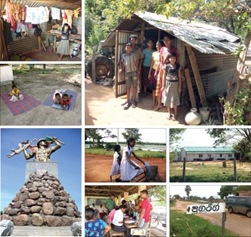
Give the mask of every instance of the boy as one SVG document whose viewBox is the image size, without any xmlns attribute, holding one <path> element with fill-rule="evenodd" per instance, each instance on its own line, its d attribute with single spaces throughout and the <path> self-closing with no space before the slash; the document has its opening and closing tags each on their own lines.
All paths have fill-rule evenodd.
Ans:
<svg viewBox="0 0 251 237">
<path fill-rule="evenodd" d="M 18 102 L 16 101 L 21 100 L 25 97 L 21 94 L 21 92 L 17 87 L 16 85 L 12 85 L 12 91 L 8 94 L 11 96 L 10 101 L 13 102 Z"/>
<path fill-rule="evenodd" d="M 121 61 L 121 69 L 125 71 L 125 78 L 127 93 L 127 103 L 124 108 L 126 111 L 130 106 L 130 95 L 131 85 L 133 88 L 133 103 L 132 107 L 135 108 L 137 105 L 136 99 L 137 93 L 138 79 L 137 75 L 138 63 L 137 58 L 135 53 L 132 53 L 132 45 L 131 43 L 127 43 L 125 49 L 126 54 L 122 54 Z"/>
<path fill-rule="evenodd" d="M 70 105 L 70 98 L 68 94 L 63 94 L 62 98 L 61 103 L 62 110 L 68 110 Z"/>
</svg>

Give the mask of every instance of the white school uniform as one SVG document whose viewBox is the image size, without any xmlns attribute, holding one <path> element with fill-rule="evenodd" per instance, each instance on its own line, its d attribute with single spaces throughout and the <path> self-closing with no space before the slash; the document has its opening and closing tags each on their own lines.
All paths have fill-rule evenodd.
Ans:
<svg viewBox="0 0 251 237">
<path fill-rule="evenodd" d="M 120 167 L 118 163 L 118 159 L 119 155 L 118 152 L 115 151 L 113 157 L 113 162 L 110 174 L 110 176 L 119 175 L 120 173 Z"/>
<path fill-rule="evenodd" d="M 123 150 L 123 154 L 120 169 L 121 173 L 121 177 L 122 181 L 129 181 L 133 179 L 136 176 L 144 172 L 145 171 L 141 168 L 137 170 L 136 171 L 135 167 L 130 164 L 127 160 L 126 156 L 126 152 L 128 153 L 129 159 L 133 151 L 133 148 L 129 146 L 126 146 Z M 137 163 L 132 160 L 130 161 L 135 164 L 136 166 L 140 166 Z"/>
</svg>

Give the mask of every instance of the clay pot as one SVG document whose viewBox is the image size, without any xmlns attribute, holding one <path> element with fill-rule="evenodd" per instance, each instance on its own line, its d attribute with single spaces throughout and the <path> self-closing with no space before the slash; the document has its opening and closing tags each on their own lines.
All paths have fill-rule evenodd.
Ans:
<svg viewBox="0 0 251 237">
<path fill-rule="evenodd" d="M 190 112 L 187 113 L 185 117 L 185 122 L 189 125 L 199 125 L 201 122 L 201 115 L 198 113 L 196 108 L 191 108 Z"/>
</svg>

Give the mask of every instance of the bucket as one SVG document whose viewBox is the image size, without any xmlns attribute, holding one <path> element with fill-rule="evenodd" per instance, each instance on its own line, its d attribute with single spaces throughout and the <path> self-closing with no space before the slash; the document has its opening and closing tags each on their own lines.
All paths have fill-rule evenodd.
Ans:
<svg viewBox="0 0 251 237">
<path fill-rule="evenodd" d="M 208 120 L 209 116 L 209 112 L 210 112 L 208 107 L 201 107 L 199 110 L 200 116 L 201 114 L 202 121 L 204 121 L 204 122 Z"/>
</svg>

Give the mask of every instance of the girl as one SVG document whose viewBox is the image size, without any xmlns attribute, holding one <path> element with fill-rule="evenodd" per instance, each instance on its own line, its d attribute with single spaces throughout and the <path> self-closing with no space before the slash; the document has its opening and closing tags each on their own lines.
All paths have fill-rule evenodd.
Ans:
<svg viewBox="0 0 251 237">
<path fill-rule="evenodd" d="M 151 64 L 152 55 L 154 51 L 153 48 L 153 42 L 152 40 L 148 40 L 147 43 L 147 48 L 143 50 L 144 59 L 143 64 L 142 82 L 144 91 L 144 94 L 146 97 L 147 93 L 147 88 L 149 83 L 148 78 L 150 68 Z"/>
<path fill-rule="evenodd" d="M 69 38 L 70 32 L 71 30 L 69 25 L 66 23 L 65 23 L 62 28 L 61 37 L 61 41 L 57 49 L 57 53 L 60 54 L 59 62 L 60 61 L 62 60 L 64 55 L 70 55 L 70 53 Z"/>
<path fill-rule="evenodd" d="M 10 101 L 12 102 L 16 102 L 23 99 L 24 97 L 20 90 L 21 89 L 18 89 L 16 85 L 12 85 L 12 91 L 8 94 L 11 96 Z"/>
<path fill-rule="evenodd" d="M 156 43 L 156 47 L 157 51 L 153 52 L 152 57 L 151 64 L 148 76 L 149 81 L 150 79 L 150 83 L 152 90 L 153 107 L 154 105 L 155 107 L 156 99 L 156 88 L 157 80 L 155 74 L 156 71 L 159 65 L 160 61 L 160 51 L 161 49 L 164 45 L 163 41 L 159 41 Z M 161 107 L 161 104 L 157 104 L 157 107 L 154 109 L 157 110 Z"/>
<path fill-rule="evenodd" d="M 182 86 L 181 71 L 180 66 L 177 62 L 177 58 L 176 54 L 172 53 L 169 57 L 169 62 L 166 66 L 166 68 L 163 75 L 162 87 L 162 91 L 165 91 L 166 98 L 164 104 L 167 108 L 168 115 L 168 119 L 172 118 L 174 121 L 177 118 L 178 106 L 180 103 L 179 97 L 181 90 Z M 171 114 L 171 108 L 174 108 L 174 114 Z"/>
<path fill-rule="evenodd" d="M 164 36 L 163 40 L 164 44 L 164 47 L 161 48 L 160 53 L 160 63 L 157 70 L 156 69 L 155 75 L 157 78 L 156 94 L 158 102 L 158 107 L 157 105 L 156 111 L 160 109 L 161 108 L 162 90 L 161 92 L 163 78 L 165 79 L 163 76 L 166 66 L 166 65 L 168 62 L 168 57 L 171 53 L 175 53 L 178 58 L 178 52 L 176 48 L 171 46 L 171 38 L 168 36 Z"/>
<path fill-rule="evenodd" d="M 121 177 L 122 181 L 131 181 L 135 176 L 139 175 L 145 171 L 137 165 L 137 163 L 131 160 L 131 155 L 132 155 L 138 160 L 141 162 L 142 162 L 135 154 L 133 149 L 136 143 L 135 139 L 133 138 L 129 138 L 129 139 L 127 142 L 127 146 L 124 148 L 123 153 L 121 164 Z"/>
<path fill-rule="evenodd" d="M 120 175 L 120 166 L 122 157 L 120 153 L 121 148 L 120 145 L 115 145 L 114 148 L 113 162 L 110 174 L 110 180 L 112 183 L 112 176 L 118 176 Z M 116 180 L 117 181 L 119 181 L 119 177 L 117 177 Z"/>
</svg>

